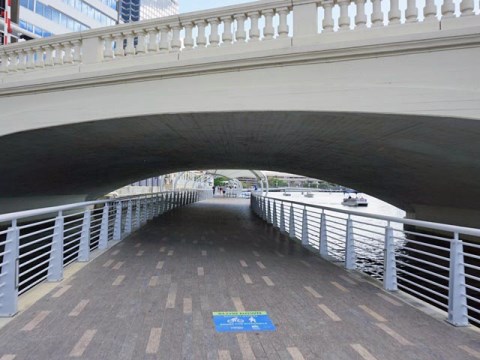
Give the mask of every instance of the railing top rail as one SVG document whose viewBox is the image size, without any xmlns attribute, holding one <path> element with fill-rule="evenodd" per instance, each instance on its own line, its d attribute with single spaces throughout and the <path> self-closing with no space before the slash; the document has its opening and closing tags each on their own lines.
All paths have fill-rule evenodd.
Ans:
<svg viewBox="0 0 480 360">
<path fill-rule="evenodd" d="M 230 16 L 269 9 L 275 9 L 285 7 L 289 8 L 295 4 L 320 3 L 322 0 L 260 0 L 243 4 L 227 6 L 211 9 L 175 15 L 129 23 L 92 29 L 84 31 L 51 36 L 51 37 L 32 40 L 0 46 L 0 52 L 9 52 L 19 50 L 35 48 L 48 45 L 65 43 L 79 41 L 92 38 L 106 36 L 114 34 L 130 32 L 139 29 L 157 28 L 170 25 L 182 24 L 214 18 L 219 18 L 223 16 Z"/>
<path fill-rule="evenodd" d="M 259 196 L 264 198 L 303 206 L 342 213 L 344 214 L 357 216 L 392 222 L 402 223 L 403 224 L 449 232 L 462 234 L 480 237 L 480 229 L 458 226 L 426 221 L 409 219 L 375 214 L 369 214 L 362 212 L 351 210 L 346 210 L 330 207 L 287 200 L 270 197 L 257 194 L 252 194 L 255 196 Z"/>
<path fill-rule="evenodd" d="M 32 217 L 46 214 L 55 213 L 61 211 L 65 211 L 77 208 L 86 207 L 94 205 L 103 204 L 110 202 L 133 200 L 141 198 L 147 198 L 162 194 L 166 194 L 176 192 L 184 192 L 183 191 L 167 191 L 155 193 L 143 194 L 109 199 L 105 199 L 92 201 L 75 203 L 71 204 L 35 209 L 3 214 L 0 215 L 0 223 Z"/>
</svg>

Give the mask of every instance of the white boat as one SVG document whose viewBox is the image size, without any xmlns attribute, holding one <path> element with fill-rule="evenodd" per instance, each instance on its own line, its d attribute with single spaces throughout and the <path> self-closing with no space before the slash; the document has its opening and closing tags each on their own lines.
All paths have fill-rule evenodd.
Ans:
<svg viewBox="0 0 480 360">
<path fill-rule="evenodd" d="M 283 192 L 283 196 L 291 196 L 291 193 Z"/>
<path fill-rule="evenodd" d="M 314 194 L 310 192 L 307 192 L 304 196 L 308 198 L 313 198 L 314 196 Z"/>
<path fill-rule="evenodd" d="M 355 207 L 361 206 L 363 207 L 368 206 L 368 200 L 362 196 L 361 195 L 357 195 L 354 197 L 350 196 L 344 198 L 342 202 L 342 205 L 346 206 L 350 206 Z"/>
</svg>

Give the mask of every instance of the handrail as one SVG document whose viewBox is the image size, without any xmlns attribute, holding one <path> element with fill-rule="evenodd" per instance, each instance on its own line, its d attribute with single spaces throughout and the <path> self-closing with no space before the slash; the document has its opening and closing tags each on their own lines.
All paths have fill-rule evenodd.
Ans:
<svg viewBox="0 0 480 360">
<path fill-rule="evenodd" d="M 409 219 L 397 217 L 374 214 L 369 214 L 362 212 L 351 210 L 347 210 L 324 206 L 311 204 L 288 200 L 279 199 L 271 197 L 267 197 L 260 195 L 264 198 L 279 201 L 291 203 L 297 205 L 311 207 L 319 209 L 337 212 L 349 215 L 359 216 L 363 217 L 392 222 L 402 223 L 402 224 L 444 231 L 455 233 L 455 232 L 473 236 L 477 236 L 480 237 L 480 229 L 459 226 L 419 220 Z"/>
<path fill-rule="evenodd" d="M 251 195 L 251 208 L 262 219 L 293 239 L 298 240 L 310 250 L 316 251 L 327 260 L 341 261 L 348 270 L 360 270 L 383 282 L 384 290 L 395 291 L 399 289 L 448 311 L 448 322 L 456 326 L 466 326 L 470 323 L 480 325 L 480 297 L 480 276 L 475 271 L 477 258 L 472 251 L 480 247 L 463 235 L 480 238 L 480 229 L 372 214 L 265 196 L 261 193 Z M 405 229 L 405 225 L 416 227 L 415 231 Z M 384 228 L 383 234 L 378 228 Z"/>
<path fill-rule="evenodd" d="M 93 205 L 104 204 L 110 202 L 133 200 L 134 199 L 150 197 L 163 194 L 173 193 L 175 191 L 165 191 L 163 192 L 144 194 L 108 199 L 97 200 L 56 206 L 22 211 L 14 212 L 0 215 L 0 223 L 15 220 L 52 213 L 62 211 L 67 211 L 75 208 L 84 207 L 88 207 Z"/>
</svg>

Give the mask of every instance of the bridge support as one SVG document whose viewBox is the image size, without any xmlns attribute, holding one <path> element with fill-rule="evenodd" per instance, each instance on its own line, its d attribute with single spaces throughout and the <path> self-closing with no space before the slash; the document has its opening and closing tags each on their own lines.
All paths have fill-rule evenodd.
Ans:
<svg viewBox="0 0 480 360">
<path fill-rule="evenodd" d="M 19 255 L 19 237 L 20 233 L 15 220 L 14 220 L 11 227 L 7 230 L 5 246 L 5 252 L 3 257 L 2 274 L 5 275 L 4 280 L 5 284 L 3 288 L 3 296 L 0 300 L 0 317 L 10 317 L 16 314 L 18 310 L 18 281 L 19 267 L 18 269 L 19 261 L 18 257 Z"/>
<path fill-rule="evenodd" d="M 448 322 L 455 326 L 468 326 L 468 314 L 466 293 L 465 272 L 463 249 L 463 243 L 459 238 L 458 233 L 454 233 L 454 238 L 451 243 L 450 256 L 450 272 L 449 291 L 448 314 Z"/>
</svg>

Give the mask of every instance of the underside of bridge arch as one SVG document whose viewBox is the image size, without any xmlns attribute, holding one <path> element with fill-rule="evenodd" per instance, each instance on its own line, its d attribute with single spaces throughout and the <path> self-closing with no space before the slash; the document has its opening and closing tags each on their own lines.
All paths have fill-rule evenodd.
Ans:
<svg viewBox="0 0 480 360">
<path fill-rule="evenodd" d="M 422 213 L 424 218 L 474 225 L 473 220 L 466 221 L 464 214 L 476 214 L 480 192 L 480 122 L 471 120 L 375 114 L 300 112 L 283 112 L 185 113 L 113 119 L 47 128 L 0 137 L 0 165 L 2 169 L 0 183 L 3 211 L 34 207 L 35 199 L 48 200 L 50 204 L 72 200 L 91 199 L 139 179 L 183 170 L 216 168 L 261 169 L 288 172 L 326 180 L 348 186 L 377 197 L 411 212 Z M 452 217 L 452 208 L 459 218 Z"/>
</svg>

